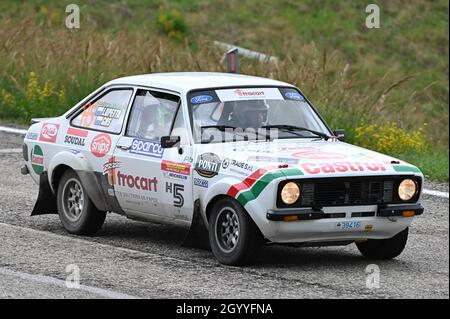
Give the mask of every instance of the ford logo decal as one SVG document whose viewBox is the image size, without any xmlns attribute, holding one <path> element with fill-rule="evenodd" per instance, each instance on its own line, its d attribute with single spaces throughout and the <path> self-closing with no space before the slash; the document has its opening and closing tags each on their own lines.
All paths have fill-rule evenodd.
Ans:
<svg viewBox="0 0 450 319">
<path fill-rule="evenodd" d="M 302 95 L 296 92 L 287 92 L 286 94 L 285 92 L 285 97 L 289 99 L 303 101 L 304 99 Z"/>
<path fill-rule="evenodd" d="M 191 103 L 196 104 L 207 103 L 212 101 L 213 99 L 213 97 L 209 95 L 200 95 L 191 98 Z"/>
</svg>

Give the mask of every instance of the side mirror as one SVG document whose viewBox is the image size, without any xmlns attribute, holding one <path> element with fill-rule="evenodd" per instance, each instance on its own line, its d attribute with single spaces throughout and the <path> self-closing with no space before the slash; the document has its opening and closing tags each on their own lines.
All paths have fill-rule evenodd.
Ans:
<svg viewBox="0 0 450 319">
<path fill-rule="evenodd" d="M 161 137 L 161 141 L 160 143 L 162 148 L 171 148 L 180 143 L 181 138 L 179 137 L 181 136 L 163 136 Z"/>
<path fill-rule="evenodd" d="M 335 137 L 339 140 L 343 142 L 345 142 L 345 130 L 341 129 L 338 129 L 333 132 Z"/>
</svg>

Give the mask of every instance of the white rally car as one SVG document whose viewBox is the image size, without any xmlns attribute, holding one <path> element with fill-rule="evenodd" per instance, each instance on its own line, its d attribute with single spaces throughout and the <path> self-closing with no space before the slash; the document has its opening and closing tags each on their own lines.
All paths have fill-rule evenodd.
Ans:
<svg viewBox="0 0 450 319">
<path fill-rule="evenodd" d="M 261 243 L 274 243 L 310 246 L 345 245 L 355 242 L 362 255 L 371 258 L 386 259 L 398 256 L 404 249 L 413 217 L 424 212 L 419 200 L 424 177 L 418 168 L 394 158 L 345 143 L 342 131 L 332 131 L 302 93 L 292 85 L 274 80 L 249 76 L 217 73 L 164 73 L 120 78 L 106 83 L 60 117 L 34 120 L 24 140 L 22 174 L 29 174 L 39 186 L 39 196 L 31 215 L 58 213 L 64 228 L 74 234 L 93 234 L 102 226 L 107 212 L 122 214 L 131 219 L 178 225 L 190 229 L 187 241 L 198 244 L 209 244 L 220 263 L 236 265 L 250 262 Z"/>
</svg>

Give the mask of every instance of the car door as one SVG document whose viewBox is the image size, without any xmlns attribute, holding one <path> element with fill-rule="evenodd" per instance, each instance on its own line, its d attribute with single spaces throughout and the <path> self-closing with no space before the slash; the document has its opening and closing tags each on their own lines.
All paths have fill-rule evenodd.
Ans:
<svg viewBox="0 0 450 319">
<path fill-rule="evenodd" d="M 163 149 L 160 142 L 162 136 L 170 135 L 175 123 L 184 117 L 179 96 L 154 90 L 138 89 L 129 114 L 125 134 L 119 138 L 114 153 L 112 164 L 116 169 L 114 184 L 114 191 L 121 207 L 129 215 L 151 220 L 153 216 L 162 221 L 187 220 L 187 197 L 192 197 L 192 187 L 188 187 L 191 183 L 191 167 L 189 163 L 185 164 L 183 160 L 190 151 L 190 147 L 184 148 L 178 147 Z"/>
</svg>

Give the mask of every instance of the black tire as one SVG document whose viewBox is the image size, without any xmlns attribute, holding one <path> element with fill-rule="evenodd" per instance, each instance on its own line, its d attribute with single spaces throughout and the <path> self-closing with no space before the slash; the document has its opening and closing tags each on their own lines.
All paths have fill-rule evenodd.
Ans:
<svg viewBox="0 0 450 319">
<path fill-rule="evenodd" d="M 356 243 L 357 247 L 363 256 L 370 259 L 374 259 L 383 260 L 395 258 L 401 254 L 405 247 L 407 242 L 409 228 L 407 228 L 391 238 L 377 240 L 371 239 L 361 243 Z"/>
<path fill-rule="evenodd" d="M 65 229 L 71 234 L 84 235 L 91 235 L 97 232 L 102 226 L 106 216 L 106 212 L 99 211 L 92 202 L 86 192 L 77 174 L 73 170 L 68 170 L 63 175 L 59 182 L 57 193 L 57 202 L 59 217 Z"/>
<path fill-rule="evenodd" d="M 262 242 L 262 236 L 259 230 L 245 210 L 238 202 L 230 198 L 224 198 L 219 200 L 213 205 L 211 214 L 209 220 L 209 239 L 211 248 L 213 253 L 220 263 L 228 265 L 245 265 L 251 263 L 257 255 L 258 249 Z"/>
</svg>

